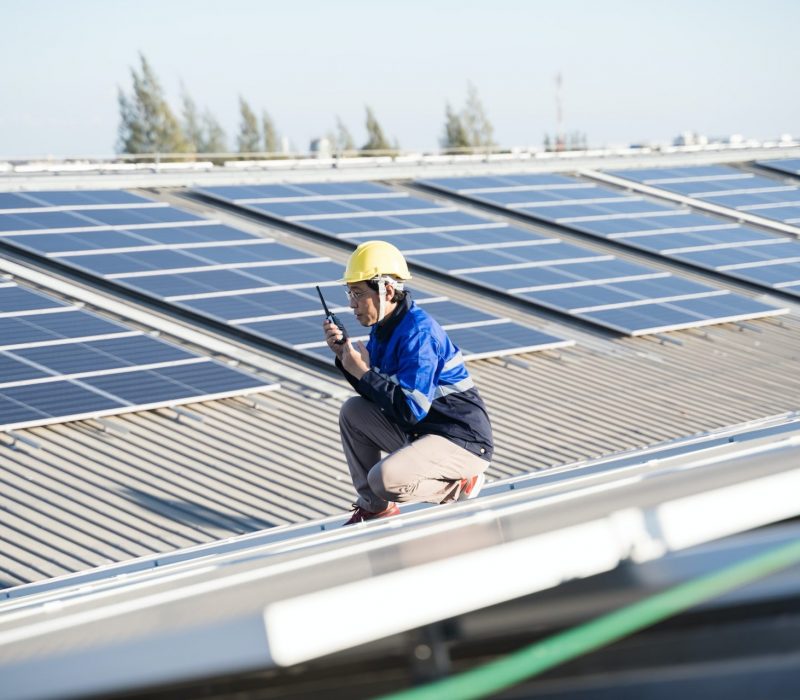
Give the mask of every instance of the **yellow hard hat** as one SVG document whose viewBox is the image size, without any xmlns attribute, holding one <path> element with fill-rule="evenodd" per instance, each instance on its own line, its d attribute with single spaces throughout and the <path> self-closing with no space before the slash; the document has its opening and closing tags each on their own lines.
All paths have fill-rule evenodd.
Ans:
<svg viewBox="0 0 800 700">
<path fill-rule="evenodd" d="M 412 279 L 407 264 L 401 252 L 393 245 L 387 242 L 378 240 L 361 243 L 351 255 L 348 261 L 344 277 L 341 282 L 350 284 L 362 281 L 367 281 L 382 275 L 389 275 L 401 280 Z"/>
</svg>

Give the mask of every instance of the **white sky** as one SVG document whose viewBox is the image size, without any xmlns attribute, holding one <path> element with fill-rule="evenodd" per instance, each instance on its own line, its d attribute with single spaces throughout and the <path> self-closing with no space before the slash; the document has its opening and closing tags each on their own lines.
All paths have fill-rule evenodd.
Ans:
<svg viewBox="0 0 800 700">
<path fill-rule="evenodd" d="M 40 155 L 110 155 L 115 148 L 118 119 L 117 88 L 130 89 L 130 67 L 137 64 L 140 49 L 151 62 L 177 112 L 182 80 L 200 107 L 209 107 L 225 128 L 232 147 L 238 128 L 238 95 L 242 95 L 257 111 L 269 110 L 279 130 L 300 150 L 333 127 L 338 113 L 361 145 L 365 141 L 364 104 L 372 106 L 385 131 L 406 149 L 435 149 L 443 129 L 445 101 L 462 106 L 468 79 L 476 84 L 500 145 L 540 146 L 544 133 L 556 131 L 555 74 L 563 73 L 564 129 L 585 132 L 592 146 L 670 139 L 689 129 L 715 137 L 735 133 L 759 139 L 773 139 L 786 132 L 800 137 L 800 3 L 795 0 L 558 0 L 291 0 L 0 0 L 0 158 Z"/>
</svg>

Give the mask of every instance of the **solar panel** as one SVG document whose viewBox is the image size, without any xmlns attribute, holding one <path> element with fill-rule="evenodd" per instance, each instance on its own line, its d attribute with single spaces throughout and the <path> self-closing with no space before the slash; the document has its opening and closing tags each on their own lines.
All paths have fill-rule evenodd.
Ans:
<svg viewBox="0 0 800 700">
<path fill-rule="evenodd" d="M 55 232 L 51 221 L 41 222 L 42 229 L 13 230 L 13 225 L 2 225 L 3 219 L 19 216 L 0 212 L 0 237 L 7 243 L 131 289 L 274 343 L 332 363 L 333 357 L 321 339 L 321 309 L 314 285 L 328 288 L 337 284 L 343 273 L 341 265 L 281 243 L 198 218 L 170 206 L 125 206 L 125 197 L 118 197 L 121 206 L 104 210 L 82 209 L 77 213 L 65 208 L 49 215 L 87 217 L 97 225 L 80 230 L 64 225 Z M 418 300 L 422 305 L 445 309 L 452 318 L 454 308 L 461 308 L 461 317 L 442 324 L 462 339 L 461 349 L 467 359 L 568 346 L 575 343 L 522 325 L 427 295 L 421 290 Z M 307 196 L 336 218 L 349 201 L 363 203 L 359 210 L 370 218 L 387 213 L 403 197 L 372 183 L 320 183 L 299 192 L 296 186 L 268 185 L 265 191 L 281 201 Z M 125 226 L 121 221 L 143 213 L 152 218 L 149 224 Z M 252 187 L 236 187 L 236 193 L 251 199 L 261 192 Z M 475 232 L 476 240 L 498 240 L 491 229 Z M 440 211 L 427 201 L 417 209 Z M 107 225 L 110 214 L 120 218 L 113 227 Z M 338 313 L 346 313 L 350 308 L 338 304 Z M 57 201 L 50 192 L 41 201 Z M 332 307 L 344 299 L 330 297 Z M 478 329 L 492 325 L 485 333 Z M 27 193 L 34 199 L 40 193 Z"/>
<path fill-rule="evenodd" d="M 56 299 L 6 280 L 0 282 L 0 431 L 221 398 L 277 388 L 245 373 Z"/>
<path fill-rule="evenodd" d="M 74 191 L 47 191 L 11 193 L 0 194 L 0 210 L 14 210 L 18 213 L 41 211 L 45 209 L 55 209 L 64 207 L 75 210 L 83 208 L 109 208 L 156 207 L 163 205 L 143 197 L 120 190 L 78 190 Z"/>
<path fill-rule="evenodd" d="M 787 159 L 779 159 L 756 161 L 757 165 L 782 173 L 788 174 L 800 177 L 800 158 L 791 158 Z"/>
<path fill-rule="evenodd" d="M 378 237 L 392 241 L 412 262 L 628 334 L 635 335 L 786 312 L 751 300 L 642 266 L 625 263 L 617 258 L 454 209 L 383 187 L 382 191 L 371 188 L 368 196 L 391 204 L 393 210 L 374 216 L 363 195 L 350 193 L 345 203 L 355 214 L 292 216 L 276 206 L 286 203 L 286 193 L 249 185 L 245 194 L 238 188 L 217 187 L 197 192 L 355 244 Z M 667 219 L 680 212 L 645 198 L 632 197 L 565 176 L 548 174 L 524 174 L 500 177 L 449 178 L 424 182 L 442 189 L 538 216 L 539 211 L 551 220 L 571 219 L 586 220 L 626 220 L 642 216 Z M 303 204 L 302 191 L 309 201 L 318 201 L 310 185 L 292 185 L 294 206 Z M 729 296 L 728 305 L 699 303 L 703 296 Z M 637 307 L 637 313 L 623 314 L 625 307 Z M 428 206 L 427 213 L 416 213 Z"/>
<path fill-rule="evenodd" d="M 772 179 L 726 166 L 688 166 L 676 168 L 631 169 L 608 171 L 613 175 L 696 199 L 788 224 L 800 224 L 800 188 Z"/>
<path fill-rule="evenodd" d="M 563 188 L 570 183 L 592 193 L 591 203 L 573 202 L 565 212 L 559 207 L 529 207 L 529 191 L 517 188 L 505 189 L 496 181 L 509 178 L 496 178 L 494 184 L 480 188 L 456 189 L 456 193 L 524 213 L 537 220 L 561 225 L 601 238 L 613 240 L 631 247 L 678 260 L 737 279 L 800 296 L 800 242 L 780 235 L 763 232 L 709 215 L 695 213 L 673 205 L 649 205 L 648 199 L 566 176 L 559 176 L 559 189 L 551 192 L 545 185 L 537 188 L 537 195 L 544 193 L 560 196 L 571 190 Z M 597 213 L 606 200 L 618 204 L 627 200 L 645 212 L 635 215 L 621 215 L 617 212 Z M 702 170 L 709 176 L 720 171 L 715 167 Z M 438 180 L 427 184 L 438 186 Z"/>
</svg>

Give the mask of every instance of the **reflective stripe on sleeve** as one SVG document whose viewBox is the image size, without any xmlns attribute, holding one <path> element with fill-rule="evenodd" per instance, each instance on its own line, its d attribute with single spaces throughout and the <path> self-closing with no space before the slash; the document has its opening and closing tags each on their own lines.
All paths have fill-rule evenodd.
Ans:
<svg viewBox="0 0 800 700">
<path fill-rule="evenodd" d="M 463 380 L 454 384 L 442 385 L 437 388 L 434 395 L 434 399 L 443 397 L 451 394 L 464 392 L 475 387 L 474 383 L 471 377 L 468 377 Z"/>
<path fill-rule="evenodd" d="M 427 396 L 418 390 L 411 390 L 401 387 L 401 389 L 406 396 L 411 399 L 426 413 L 430 410 L 431 402 L 427 400 Z"/>
<path fill-rule="evenodd" d="M 460 365 L 464 364 L 463 356 L 461 351 L 458 351 L 451 359 L 446 362 L 441 371 L 448 371 Z"/>
</svg>

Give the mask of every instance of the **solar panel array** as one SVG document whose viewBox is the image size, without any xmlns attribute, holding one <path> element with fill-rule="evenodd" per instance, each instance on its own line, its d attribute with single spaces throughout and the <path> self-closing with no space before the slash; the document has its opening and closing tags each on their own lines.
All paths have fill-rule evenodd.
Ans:
<svg viewBox="0 0 800 700">
<path fill-rule="evenodd" d="M 800 177 L 800 158 L 796 158 L 792 159 L 778 159 L 757 161 L 757 165 L 768 168 L 775 171 Z"/>
<path fill-rule="evenodd" d="M 776 180 L 722 165 L 690 166 L 675 168 L 652 168 L 608 171 L 613 175 L 685 196 L 788 224 L 800 224 L 800 188 Z"/>
<path fill-rule="evenodd" d="M 273 389 L 278 387 L 237 370 L 48 296 L 19 286 L 4 278 L 0 283 L 0 429 L 4 430 L 186 403 Z"/>
<path fill-rule="evenodd" d="M 800 241 L 780 235 L 765 232 L 717 217 L 693 212 L 681 207 L 654 202 L 648 198 L 563 175 L 548 176 L 527 176 L 528 188 L 509 182 L 510 178 L 482 178 L 458 190 L 458 194 L 523 213 L 537 220 L 562 225 L 601 238 L 610 239 L 628 246 L 678 260 L 737 279 L 800 296 Z M 443 186 L 452 188 L 452 182 L 448 180 Z"/>
<path fill-rule="evenodd" d="M 354 244 L 376 238 L 392 241 L 412 262 L 569 314 L 626 334 L 637 335 L 774 314 L 784 311 L 741 296 L 581 247 L 472 214 L 373 183 L 356 182 L 204 188 L 199 193 Z M 586 204 L 595 198 L 595 193 L 583 190 L 587 187 L 557 174 L 498 178 L 454 178 L 422 182 L 450 192 L 469 193 L 476 189 L 504 201 L 522 191 L 538 200 L 550 202 L 554 211 L 566 216 L 577 199 Z M 609 203 L 613 211 L 637 211 L 621 197 Z M 557 192 L 553 197 L 536 189 L 544 186 Z M 669 208 L 647 205 L 647 210 Z"/>
<path fill-rule="evenodd" d="M 3 241 L 249 333 L 303 353 L 332 362 L 332 355 L 321 339 L 322 310 L 314 286 L 337 286 L 343 267 L 333 261 L 184 212 L 179 209 L 119 191 L 41 192 L 10 195 L 0 200 L 0 237 Z M 418 301 L 433 312 L 468 359 L 561 347 L 575 343 L 510 321 L 473 310 L 444 298 L 423 295 Z M 338 312 L 346 312 L 348 307 L 335 302 L 345 300 L 344 294 L 330 300 Z"/>
</svg>

